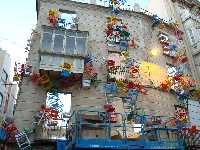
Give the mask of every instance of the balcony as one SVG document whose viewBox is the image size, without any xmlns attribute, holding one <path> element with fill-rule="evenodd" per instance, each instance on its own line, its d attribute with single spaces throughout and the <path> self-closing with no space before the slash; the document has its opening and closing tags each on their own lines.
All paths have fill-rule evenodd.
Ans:
<svg viewBox="0 0 200 150">
<path fill-rule="evenodd" d="M 86 55 L 87 51 L 87 41 L 89 33 L 86 31 L 80 31 L 70 30 L 58 28 L 53 28 L 46 26 L 42 26 L 42 34 L 40 44 L 40 53 L 45 53 L 49 54 L 66 56 L 79 57 L 83 57 Z"/>
<path fill-rule="evenodd" d="M 87 48 L 88 32 L 86 31 L 81 31 L 69 30 L 65 29 L 53 28 L 46 26 L 42 26 L 42 34 L 40 42 L 40 51 L 39 49 L 40 57 L 40 69 L 47 70 L 60 71 L 62 70 L 60 66 L 61 65 L 66 62 L 70 64 L 72 64 L 73 68 L 72 72 L 75 73 L 83 73 L 84 63 L 84 57 L 86 56 L 87 52 Z"/>
</svg>

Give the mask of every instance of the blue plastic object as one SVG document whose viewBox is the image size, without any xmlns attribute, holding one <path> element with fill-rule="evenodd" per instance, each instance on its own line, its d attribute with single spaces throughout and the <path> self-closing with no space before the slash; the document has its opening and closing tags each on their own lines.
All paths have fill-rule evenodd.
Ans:
<svg viewBox="0 0 200 150">
<path fill-rule="evenodd" d="M 7 134 L 4 128 L 0 128 L 0 140 L 6 140 L 7 136 Z"/>
<path fill-rule="evenodd" d="M 67 147 L 67 142 L 68 141 L 59 139 L 58 141 L 57 139 L 57 150 L 65 150 L 66 145 Z"/>
</svg>

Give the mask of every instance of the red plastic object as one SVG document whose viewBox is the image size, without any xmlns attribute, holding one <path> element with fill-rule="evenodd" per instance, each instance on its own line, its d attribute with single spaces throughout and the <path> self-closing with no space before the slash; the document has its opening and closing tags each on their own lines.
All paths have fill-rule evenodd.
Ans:
<svg viewBox="0 0 200 150">
<path fill-rule="evenodd" d="M 114 66 L 115 65 L 115 61 L 111 60 L 107 60 L 107 65 L 110 66 Z"/>
<path fill-rule="evenodd" d="M 117 121 L 117 115 L 113 113 L 109 113 L 108 115 L 109 115 L 110 122 L 112 123 L 116 123 Z"/>
<path fill-rule="evenodd" d="M 112 104 L 105 104 L 104 106 L 104 110 L 107 112 L 114 112 L 115 110 L 115 109 Z"/>
</svg>

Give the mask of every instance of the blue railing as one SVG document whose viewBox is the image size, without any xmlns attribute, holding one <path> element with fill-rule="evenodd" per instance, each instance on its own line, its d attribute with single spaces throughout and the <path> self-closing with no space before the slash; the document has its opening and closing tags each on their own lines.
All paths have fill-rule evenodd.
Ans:
<svg viewBox="0 0 200 150">
<path fill-rule="evenodd" d="M 162 138 L 161 133 L 163 132 L 167 134 L 170 132 L 174 134 L 178 133 L 178 129 L 177 128 L 173 128 L 161 127 L 155 125 L 153 126 L 147 127 L 150 132 L 155 133 L 156 137 L 154 140 L 150 140 L 146 137 L 147 133 L 145 125 L 145 123 L 148 118 L 148 116 L 136 115 L 137 119 L 137 123 L 139 123 L 142 125 L 139 127 L 135 127 L 131 125 L 128 125 L 126 121 L 127 121 L 125 116 L 121 113 L 115 113 L 116 115 L 121 116 L 121 122 L 119 123 L 111 123 L 109 118 L 106 112 L 93 110 L 86 110 L 82 109 L 84 110 L 79 110 L 74 113 L 75 121 L 76 119 L 75 126 L 75 139 L 74 141 L 75 149 L 118 149 L 171 149 L 180 149 L 180 150 L 184 149 L 182 141 L 178 139 L 178 134 L 175 138 L 171 139 L 170 140 L 169 136 L 165 139 Z M 95 129 L 99 128 L 107 131 L 107 134 L 103 137 L 86 138 L 81 136 L 82 131 L 84 130 L 86 126 Z M 104 117 L 100 123 L 90 123 L 84 120 L 83 116 L 86 112 L 88 114 L 92 114 L 96 113 L 100 117 Z M 140 138 L 136 140 L 132 140 L 128 139 L 127 132 L 128 127 L 134 130 L 139 128 L 140 132 Z M 116 140 L 111 138 L 111 131 L 115 128 L 122 128 L 122 135 L 121 139 L 116 139 Z"/>
</svg>

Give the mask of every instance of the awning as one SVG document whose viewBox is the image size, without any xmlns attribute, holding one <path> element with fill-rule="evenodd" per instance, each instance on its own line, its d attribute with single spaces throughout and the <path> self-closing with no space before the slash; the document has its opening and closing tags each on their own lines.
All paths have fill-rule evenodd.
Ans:
<svg viewBox="0 0 200 150">
<path fill-rule="evenodd" d="M 73 64 L 71 65 L 73 66 L 72 71 L 74 73 L 83 73 L 84 69 L 84 59 L 78 58 L 66 57 L 56 56 L 42 55 L 40 59 L 40 69 L 46 70 L 61 71 L 62 69 L 63 68 L 59 67 L 65 63 Z"/>
</svg>

